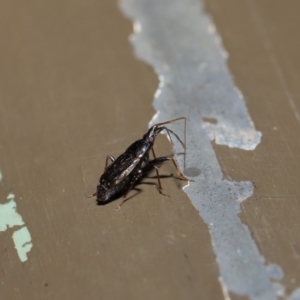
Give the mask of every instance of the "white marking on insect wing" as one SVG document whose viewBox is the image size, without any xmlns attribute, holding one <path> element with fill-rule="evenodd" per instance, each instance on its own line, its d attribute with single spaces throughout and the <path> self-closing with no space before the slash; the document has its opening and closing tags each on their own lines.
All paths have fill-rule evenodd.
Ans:
<svg viewBox="0 0 300 300">
<path fill-rule="evenodd" d="M 138 158 L 136 159 L 135 159 L 131 165 L 123 171 L 119 177 L 119 178 L 123 178 L 122 179 L 130 174 L 140 161 L 140 159 Z M 119 180 L 118 182 L 120 182 Z"/>
</svg>

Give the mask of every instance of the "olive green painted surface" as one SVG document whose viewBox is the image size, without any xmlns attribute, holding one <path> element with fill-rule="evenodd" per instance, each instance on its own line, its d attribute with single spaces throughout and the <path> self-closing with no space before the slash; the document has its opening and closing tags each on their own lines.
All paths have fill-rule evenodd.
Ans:
<svg viewBox="0 0 300 300">
<path fill-rule="evenodd" d="M 31 235 L 33 245 L 26 262 L 21 263 L 13 243 L 12 235 L 16 227 L 0 233 L 0 291 L 2 299 L 224 299 L 218 277 L 218 267 L 213 254 L 208 230 L 174 178 L 163 178 L 163 188 L 171 195 L 171 199 L 159 195 L 153 185 L 138 186 L 142 191 L 125 204 L 119 212 L 115 210 L 118 201 L 100 207 L 85 196 L 93 193 L 108 154 L 116 156 L 123 152 L 131 142 L 141 137 L 154 113 L 151 100 L 159 82 L 152 69 L 135 59 L 128 38 L 132 30 L 131 23 L 123 17 L 114 1 L 42 1 L 1 1 L 0 8 L 0 37 L 1 41 L 0 72 L 0 166 L 3 178 L 0 184 L 0 201 L 5 204 L 8 192 L 14 192 L 18 212 L 22 217 Z M 291 106 L 291 98 L 300 111 L 299 96 L 300 50 L 296 2 L 244 1 L 232 1 L 208 0 L 206 7 L 212 16 L 229 54 L 229 65 L 236 83 L 246 97 L 248 109 L 257 129 L 263 133 L 262 142 L 255 151 L 248 152 L 215 146 L 216 152 L 225 176 L 238 180 L 252 180 L 256 187 L 254 196 L 243 203 L 242 220 L 248 225 L 261 252 L 268 262 L 280 265 L 285 273 L 284 282 L 288 294 L 300 285 L 299 266 L 299 171 L 299 123 Z M 157 140 L 157 155 L 171 154 L 171 150 L 166 140 L 162 137 Z M 167 175 L 175 171 L 171 166 L 165 166 L 161 172 Z M 145 180 L 155 184 L 155 178 Z M 231 294 L 231 299 L 243 299 Z"/>
</svg>

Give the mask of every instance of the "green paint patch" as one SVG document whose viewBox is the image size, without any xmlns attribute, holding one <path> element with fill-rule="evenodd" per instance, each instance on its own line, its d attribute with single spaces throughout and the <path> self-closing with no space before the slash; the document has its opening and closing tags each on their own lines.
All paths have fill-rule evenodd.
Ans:
<svg viewBox="0 0 300 300">
<path fill-rule="evenodd" d="M 17 211 L 17 207 L 16 203 L 14 199 L 15 195 L 11 193 L 7 197 L 8 202 L 0 205 L 0 231 L 5 231 L 9 228 L 16 226 L 20 226 L 25 224 L 21 215 Z M 32 248 L 31 236 L 27 227 L 23 226 L 23 227 L 15 231 L 12 236 L 18 255 L 22 263 L 28 259 L 27 254 Z"/>
<path fill-rule="evenodd" d="M 23 263 L 25 261 L 28 259 L 27 254 L 31 249 L 33 245 L 32 246 L 31 240 L 31 236 L 26 226 L 25 226 L 20 229 L 14 232 L 12 238 L 13 236 L 13 240 L 20 259 Z"/>
<path fill-rule="evenodd" d="M 21 215 L 16 211 L 16 203 L 14 200 L 14 196 L 13 194 L 9 194 L 7 198 L 10 201 L 4 204 L 0 204 L 0 231 L 4 231 L 14 226 L 18 226 L 23 225 L 25 224 L 23 220 Z"/>
</svg>

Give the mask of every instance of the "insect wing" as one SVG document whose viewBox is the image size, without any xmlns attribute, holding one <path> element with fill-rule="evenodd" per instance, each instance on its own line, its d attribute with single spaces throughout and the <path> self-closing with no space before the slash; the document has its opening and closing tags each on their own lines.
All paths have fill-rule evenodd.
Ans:
<svg viewBox="0 0 300 300">
<path fill-rule="evenodd" d="M 131 156 L 126 155 L 122 155 L 117 158 L 112 164 L 108 166 L 107 171 L 107 177 L 112 184 L 115 185 L 119 183 L 125 178 L 138 166 L 141 161 L 141 159 L 136 157 Z"/>
</svg>

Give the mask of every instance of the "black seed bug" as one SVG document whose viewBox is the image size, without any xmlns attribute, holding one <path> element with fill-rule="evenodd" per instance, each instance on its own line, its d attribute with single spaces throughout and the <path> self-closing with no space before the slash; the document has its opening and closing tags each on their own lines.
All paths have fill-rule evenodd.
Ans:
<svg viewBox="0 0 300 300">
<path fill-rule="evenodd" d="M 123 195 L 123 199 L 119 207 L 127 200 L 126 197 L 128 193 L 141 178 L 152 169 L 156 170 L 158 182 L 158 189 L 161 194 L 170 197 L 163 192 L 158 169 L 164 163 L 168 161 L 172 161 L 177 171 L 179 179 L 187 181 L 190 180 L 184 176 L 180 170 L 176 160 L 172 157 L 165 156 L 161 157 L 156 157 L 153 147 L 156 137 L 161 131 L 165 130 L 173 146 L 174 146 L 171 136 L 172 133 L 181 144 L 185 151 L 185 144 L 175 132 L 163 125 L 172 123 L 180 120 L 184 120 L 184 128 L 186 132 L 186 117 L 181 117 L 153 125 L 141 139 L 136 141 L 127 148 L 125 152 L 116 158 L 109 155 L 107 156 L 104 171 L 101 177 L 100 177 L 96 192 L 89 197 L 97 196 L 97 203 L 106 203 L 113 199 Z M 149 161 L 149 155 L 150 149 L 153 155 L 153 159 Z M 109 159 L 112 163 L 109 164 Z"/>
</svg>

